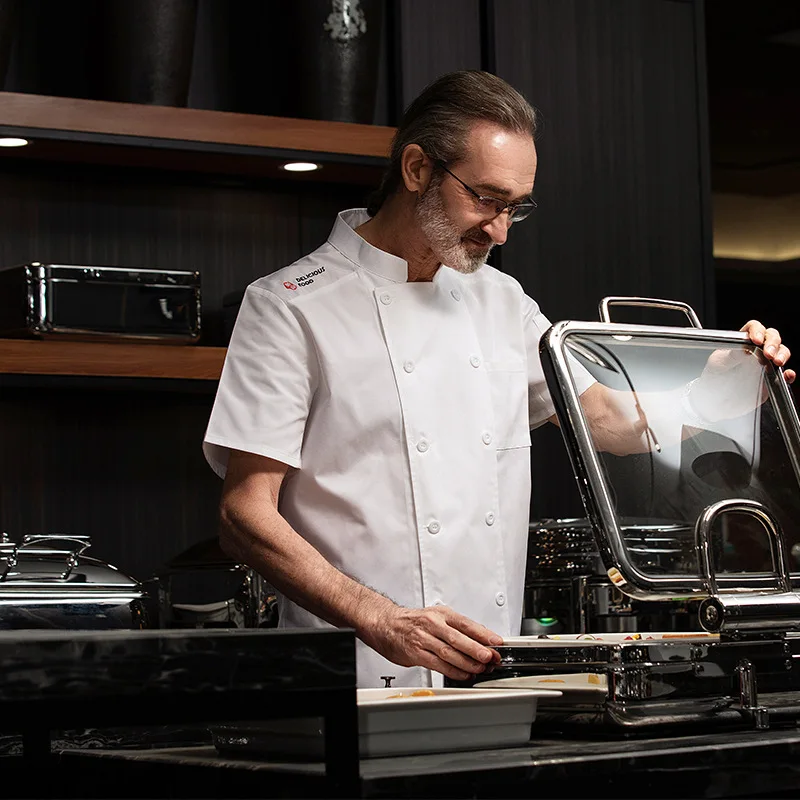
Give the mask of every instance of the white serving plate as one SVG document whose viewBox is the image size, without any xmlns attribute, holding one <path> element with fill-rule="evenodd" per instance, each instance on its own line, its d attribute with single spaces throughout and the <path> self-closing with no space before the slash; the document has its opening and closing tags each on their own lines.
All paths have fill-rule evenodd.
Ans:
<svg viewBox="0 0 800 800">
<path fill-rule="evenodd" d="M 600 644 L 643 643 L 658 641 L 663 643 L 674 642 L 698 642 L 719 641 L 719 635 L 701 632 L 682 633 L 662 632 L 652 633 L 613 633 L 537 635 L 510 637 L 505 638 L 502 646 L 517 647 L 541 647 L 590 646 Z"/>
<path fill-rule="evenodd" d="M 362 757 L 402 755 L 515 746 L 528 743 L 539 697 L 556 698 L 561 692 L 555 688 L 509 688 L 505 690 L 474 688 L 440 688 L 428 690 L 432 695 L 412 696 L 420 689 L 359 689 L 357 693 L 359 728 L 359 750 Z M 253 723 L 217 726 L 211 730 L 215 745 L 220 752 L 266 756 L 277 755 L 319 759 L 324 758 L 324 739 L 321 719 L 286 719 Z"/>
</svg>

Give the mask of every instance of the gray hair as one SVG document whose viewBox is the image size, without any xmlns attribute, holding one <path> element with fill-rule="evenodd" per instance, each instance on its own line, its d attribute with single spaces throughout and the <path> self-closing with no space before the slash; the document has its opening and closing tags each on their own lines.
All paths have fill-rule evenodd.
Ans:
<svg viewBox="0 0 800 800">
<path fill-rule="evenodd" d="M 506 130 L 535 138 L 537 130 L 536 111 L 519 92 L 502 79 L 490 73 L 479 71 L 460 71 L 443 75 L 425 88 L 406 110 L 392 142 L 389 165 L 376 192 L 369 198 L 368 213 L 374 217 L 387 198 L 398 190 L 402 184 L 401 161 L 404 149 L 411 143 L 418 144 L 430 158 L 447 163 L 457 162 L 466 156 L 467 140 L 472 125 L 479 122 L 494 123 Z"/>
</svg>

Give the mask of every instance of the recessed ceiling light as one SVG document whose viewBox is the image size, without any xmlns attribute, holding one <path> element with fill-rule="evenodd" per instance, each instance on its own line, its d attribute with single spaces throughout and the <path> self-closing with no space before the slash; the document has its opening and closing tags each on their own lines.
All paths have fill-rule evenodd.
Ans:
<svg viewBox="0 0 800 800">
<path fill-rule="evenodd" d="M 290 162 L 282 165 L 282 169 L 292 172 L 307 172 L 314 171 L 320 168 L 320 165 L 310 162 Z"/>
<path fill-rule="evenodd" d="M 29 144 L 28 140 L 23 138 L 7 137 L 0 137 L 0 147 L 20 147 L 25 146 Z"/>
</svg>

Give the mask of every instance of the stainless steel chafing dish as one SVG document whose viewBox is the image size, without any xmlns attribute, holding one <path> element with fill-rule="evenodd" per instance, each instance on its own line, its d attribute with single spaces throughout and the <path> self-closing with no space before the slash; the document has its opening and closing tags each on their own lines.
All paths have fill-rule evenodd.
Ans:
<svg viewBox="0 0 800 800">
<path fill-rule="evenodd" d="M 499 648 L 501 663 L 474 682 L 500 686 L 552 686 L 565 694 L 548 709 L 562 721 L 593 722 L 633 729 L 683 723 L 745 723 L 762 729 L 783 719 L 795 724 L 800 715 L 800 573 L 796 568 L 800 541 L 800 422 L 781 370 L 774 367 L 744 333 L 700 329 L 695 313 L 683 304 L 639 298 L 606 298 L 601 304 L 601 322 L 559 322 L 541 340 L 542 361 L 604 573 L 616 589 L 634 601 L 680 604 L 692 601 L 697 611 L 694 633 L 636 632 L 530 636 L 509 639 Z M 609 389 L 640 435 L 639 453 L 616 456 L 597 447 L 577 389 L 576 377 L 585 370 Z M 682 309 L 694 324 L 691 328 L 615 324 L 609 321 L 609 306 L 622 303 Z M 625 533 L 624 519 L 673 520 L 668 560 L 655 559 Z"/>
<path fill-rule="evenodd" d="M 148 627 L 145 597 L 140 584 L 111 565 L 84 554 L 91 544 L 88 536 L 26 535 L 20 543 L 12 542 L 4 532 L 0 537 L 0 629 L 34 629 L 47 628 L 95 630 L 141 628 Z"/>
<path fill-rule="evenodd" d="M 160 628 L 264 628 L 277 626 L 277 602 L 275 589 L 254 570 L 229 558 L 221 549 L 218 539 L 214 537 L 197 543 L 176 556 L 145 585 L 157 602 Z"/>
</svg>

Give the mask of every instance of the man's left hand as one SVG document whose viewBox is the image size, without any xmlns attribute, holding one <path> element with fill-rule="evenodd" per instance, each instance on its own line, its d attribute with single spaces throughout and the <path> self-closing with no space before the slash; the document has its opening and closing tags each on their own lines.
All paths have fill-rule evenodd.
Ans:
<svg viewBox="0 0 800 800">
<path fill-rule="evenodd" d="M 773 362 L 776 367 L 785 367 L 791 355 L 789 348 L 782 344 L 780 333 L 774 328 L 767 328 L 760 322 L 756 320 L 750 320 L 740 330 L 747 333 L 753 343 L 762 347 L 765 357 Z M 784 376 L 788 384 L 793 383 L 796 377 L 795 371 L 790 369 L 784 369 Z"/>
</svg>

